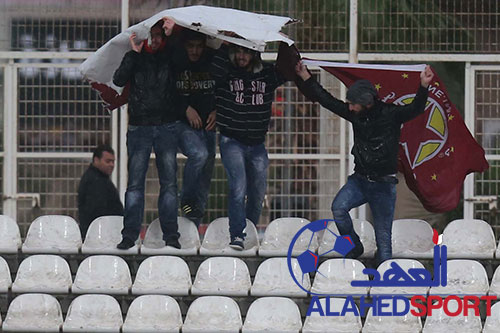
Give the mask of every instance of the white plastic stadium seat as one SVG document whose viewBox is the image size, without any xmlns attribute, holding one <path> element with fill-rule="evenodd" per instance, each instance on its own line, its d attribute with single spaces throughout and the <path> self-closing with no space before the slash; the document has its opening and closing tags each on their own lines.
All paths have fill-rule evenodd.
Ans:
<svg viewBox="0 0 500 333">
<path fill-rule="evenodd" d="M 127 250 L 121 250 L 116 248 L 117 244 L 121 242 L 122 238 L 121 231 L 123 227 L 123 216 L 104 216 L 96 219 L 91 223 L 87 231 L 86 237 L 82 247 L 82 253 L 87 254 L 107 254 L 130 255 L 138 255 L 138 244 Z"/>
<path fill-rule="evenodd" d="M 123 333 L 141 333 L 164 332 L 179 332 L 182 325 L 182 318 L 180 309 L 176 300 L 169 296 L 161 295 L 145 295 L 139 297 L 134 300 L 128 309 L 127 315 L 122 330 Z"/>
<path fill-rule="evenodd" d="M 169 246 L 165 246 L 165 241 L 164 241 L 159 219 L 155 219 L 148 227 L 146 234 L 140 249 L 141 254 L 150 255 L 157 255 L 161 254 L 172 255 L 196 255 L 200 246 L 200 240 L 198 230 L 195 224 L 185 217 L 178 217 L 178 230 L 180 234 L 179 242 L 181 245 L 181 249 L 177 249 Z"/>
<path fill-rule="evenodd" d="M 322 316 L 317 312 L 312 312 L 311 315 L 306 317 L 302 331 L 302 333 L 323 333 L 327 332 L 336 333 L 359 333 L 362 327 L 361 316 L 357 316 L 352 312 L 346 312 L 345 316 Z M 345 302 L 345 298 L 336 298 L 330 297 L 330 311 L 340 312 L 344 306 Z M 323 310 L 326 311 L 326 298 L 321 298 L 319 301 Z M 359 312 L 357 305 L 354 305 Z"/>
<path fill-rule="evenodd" d="M 351 281 L 356 280 L 368 280 L 368 276 L 362 272 L 365 267 L 360 261 L 353 259 L 340 259 L 330 259 L 324 262 L 320 265 L 316 274 L 314 280 L 311 290 L 313 293 L 340 295 L 359 295 L 368 293 L 369 287 L 351 287 Z"/>
<path fill-rule="evenodd" d="M 182 258 L 171 256 L 155 256 L 148 258 L 142 262 L 138 269 L 132 289 L 132 294 L 136 295 L 147 294 L 157 294 L 181 296 L 187 296 L 191 287 L 191 276 L 188 265 Z"/>
<path fill-rule="evenodd" d="M 4 332 L 59 332 L 63 321 L 61 308 L 56 298 L 50 295 L 42 294 L 24 294 L 15 298 L 10 305 L 2 327 Z"/>
<path fill-rule="evenodd" d="M 497 333 L 500 326 L 500 302 L 496 302 L 491 308 L 491 316 L 487 316 L 486 319 L 483 330 L 483 333 Z"/>
<path fill-rule="evenodd" d="M 307 297 L 307 292 L 299 288 L 291 277 L 287 262 L 287 258 L 269 258 L 260 264 L 257 270 L 253 284 L 250 292 L 252 296 L 275 296 L 298 297 Z M 295 277 L 300 284 L 307 290 L 310 290 L 310 278 L 308 273 L 303 276 L 300 267 L 296 258 L 291 258 L 292 269 Z"/>
<path fill-rule="evenodd" d="M 120 332 L 120 329 L 123 324 L 123 320 L 120 306 L 114 298 L 108 295 L 81 295 L 74 299 L 70 305 L 63 326 L 63 332 Z"/>
<path fill-rule="evenodd" d="M 0 293 L 7 293 L 9 288 L 11 287 L 12 281 L 11 275 L 9 267 L 7 263 L 3 257 L 0 257 Z"/>
<path fill-rule="evenodd" d="M 447 286 L 443 287 L 431 287 L 429 294 L 436 295 L 436 294 L 441 295 L 486 295 L 489 289 L 488 278 L 485 268 L 478 261 L 468 260 L 447 260 Z"/>
<path fill-rule="evenodd" d="M 206 296 L 195 299 L 190 306 L 187 312 L 184 324 L 182 327 L 182 333 L 207 332 L 230 332 L 234 333 L 239 332 L 242 325 L 242 320 L 240 310 L 238 304 L 232 299 L 228 297 L 218 296 Z"/>
<path fill-rule="evenodd" d="M 432 316 L 428 316 L 427 315 L 422 333 L 438 333 L 447 332 L 480 333 L 482 328 L 481 321 L 481 317 L 473 315 L 475 310 L 469 309 L 467 316 L 463 316 L 463 309 L 461 314 L 457 316 L 447 316 L 444 312 L 443 307 L 433 311 Z M 458 303 L 454 300 L 448 301 L 448 309 L 452 314 L 458 310 Z M 498 331 L 498 326 L 496 331 Z"/>
<path fill-rule="evenodd" d="M 121 257 L 115 256 L 97 255 L 88 257 L 81 263 L 76 274 L 75 280 L 72 288 L 72 292 L 77 294 L 90 293 L 119 294 L 127 294 L 132 284 L 129 268 L 125 261 Z"/>
<path fill-rule="evenodd" d="M 279 218 L 272 221 L 266 228 L 263 241 L 259 249 L 259 256 L 270 257 L 287 256 L 288 250 L 292 240 L 300 229 L 310 223 L 307 219 L 292 217 L 286 218 Z M 294 245 L 292 253 L 293 257 L 299 255 L 308 249 L 315 253 L 318 247 L 318 240 L 311 230 L 305 229 L 298 238 Z"/>
<path fill-rule="evenodd" d="M 279 333 L 299 333 L 302 327 L 301 315 L 298 307 L 291 299 L 282 297 L 264 297 L 256 300 L 251 304 L 248 310 L 244 324 L 242 329 L 242 333 L 253 333 L 266 331 L 269 332 L 272 328 L 272 332 Z"/>
<path fill-rule="evenodd" d="M 433 257 L 433 252 L 434 244 L 432 239 L 433 235 L 433 230 L 429 223 L 423 220 L 417 219 L 399 219 L 393 221 L 392 232 L 392 249 L 394 258 L 415 258 L 428 259 Z"/>
<path fill-rule="evenodd" d="M 409 311 L 405 316 L 373 316 L 373 308 L 369 308 L 362 332 L 365 333 L 383 333 L 390 332 L 407 333 L 420 332 L 422 329 L 422 323 L 420 317 L 415 316 Z M 393 299 L 389 300 L 382 300 L 383 304 L 388 306 L 384 307 L 383 312 L 386 313 L 393 313 Z M 403 311 L 405 307 L 403 300 L 397 300 L 396 307 L 399 312 Z"/>
<path fill-rule="evenodd" d="M 8 216 L 4 215 L 0 215 L 0 253 L 5 254 L 12 254 L 17 253 L 22 243 L 18 224 L 13 219 Z"/>
<path fill-rule="evenodd" d="M 209 224 L 204 237 L 200 250 L 200 255 L 211 256 L 236 256 L 240 257 L 255 256 L 259 247 L 258 236 L 255 226 L 250 220 L 246 219 L 246 227 L 244 231 L 246 234 L 244 245 L 245 249 L 242 251 L 235 250 L 229 247 L 230 240 L 229 227 L 229 220 L 226 216 L 222 218 L 218 218 Z"/>
<path fill-rule="evenodd" d="M 22 253 L 39 253 L 62 254 L 77 254 L 82 246 L 81 234 L 77 223 L 71 216 L 55 215 L 47 215 L 36 218 L 31 224 L 22 248 Z"/>
<path fill-rule="evenodd" d="M 496 250 L 496 243 L 493 231 L 491 227 L 486 221 L 471 219 L 469 220 L 461 219 L 450 222 L 443 231 L 443 245 L 447 245 L 448 258 L 486 259 L 492 259 Z"/>
<path fill-rule="evenodd" d="M 370 295 L 382 294 L 389 295 L 393 295 L 397 294 L 402 295 L 426 295 L 430 287 L 408 287 L 404 286 L 392 287 L 385 287 L 375 286 L 370 288 Z M 387 260 L 380 264 L 377 270 L 380 274 L 380 277 L 383 278 L 384 274 L 387 270 L 391 268 L 391 263 L 393 262 L 397 263 L 406 273 L 411 268 L 425 269 L 422 263 L 416 260 L 412 259 L 390 259 L 392 260 Z"/>
<path fill-rule="evenodd" d="M 247 296 L 251 285 L 250 274 L 247 266 L 244 261 L 239 258 L 229 257 L 211 257 L 202 262 L 198 269 L 192 288 L 192 295 L 214 295 L 237 296 Z"/>
<path fill-rule="evenodd" d="M 17 293 L 39 293 L 60 294 L 69 293 L 72 283 L 72 275 L 68 263 L 62 257 L 55 255 L 33 255 L 23 260 L 18 269 L 16 278 L 12 286 L 12 292 Z"/>
<path fill-rule="evenodd" d="M 373 258 L 375 254 L 376 250 L 376 245 L 374 228 L 369 221 L 357 219 L 352 219 L 355 232 L 357 233 L 364 247 L 364 253 L 360 256 L 363 258 Z M 336 238 L 331 232 L 325 231 L 321 239 L 318 251 L 319 254 L 328 253 L 324 257 L 341 257 L 341 255 L 334 251 L 326 253 L 332 249 L 335 242 Z M 331 231 L 337 235 L 341 235 L 340 234 L 336 225 L 335 222 L 329 222 L 328 227 Z"/>
<path fill-rule="evenodd" d="M 495 272 L 491 281 L 491 286 L 490 286 L 488 294 L 491 295 L 495 295 L 498 297 L 500 297 L 500 266 L 498 266 L 495 271 Z"/>
</svg>

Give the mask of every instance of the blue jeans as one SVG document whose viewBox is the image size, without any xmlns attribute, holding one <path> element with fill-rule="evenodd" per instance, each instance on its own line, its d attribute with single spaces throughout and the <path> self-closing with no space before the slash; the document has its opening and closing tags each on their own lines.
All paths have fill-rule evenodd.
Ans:
<svg viewBox="0 0 500 333">
<path fill-rule="evenodd" d="M 213 174 L 215 159 L 215 131 L 207 131 L 203 129 L 198 130 L 193 128 L 185 122 L 178 122 L 177 127 L 180 151 L 188 158 L 184 167 L 183 182 L 180 200 L 182 205 L 186 203 L 198 207 L 202 216 L 205 211 L 207 201 L 210 188 L 211 179 Z M 199 225 L 202 218 L 194 218 L 194 222 Z"/>
<path fill-rule="evenodd" d="M 221 135 L 219 143 L 220 147 L 221 158 L 228 178 L 229 190 L 228 206 L 229 228 L 231 237 L 242 237 L 244 229 L 246 225 L 246 217 L 256 225 L 259 220 L 266 189 L 267 181 L 267 170 L 269 162 L 266 149 L 264 144 L 252 146 L 248 146 L 241 143 L 237 140 Z M 245 196 L 248 198 L 245 204 Z"/>
<path fill-rule="evenodd" d="M 153 147 L 156 157 L 156 163 L 160 185 L 160 191 L 158 202 L 159 217 L 164 240 L 175 240 L 179 238 L 177 219 L 177 180 L 176 176 L 177 166 L 176 158 L 177 146 L 176 123 L 174 122 L 158 126 L 133 126 L 129 125 L 127 135 L 128 167 L 128 177 L 127 190 L 125 196 L 124 225 L 122 236 L 135 241 L 139 235 L 144 213 L 145 179 L 150 159 L 150 155 Z"/>
<path fill-rule="evenodd" d="M 379 263 L 392 258 L 392 225 L 394 213 L 396 197 L 396 184 L 381 182 L 372 182 L 355 173 L 348 177 L 348 181 L 341 189 L 336 196 L 332 204 L 332 210 L 336 224 L 341 235 L 350 235 L 355 245 L 360 243 L 359 237 L 354 230 L 352 221 L 349 212 L 352 208 L 360 206 L 363 204 L 368 203 L 372 211 L 377 248 L 377 262 Z"/>
</svg>

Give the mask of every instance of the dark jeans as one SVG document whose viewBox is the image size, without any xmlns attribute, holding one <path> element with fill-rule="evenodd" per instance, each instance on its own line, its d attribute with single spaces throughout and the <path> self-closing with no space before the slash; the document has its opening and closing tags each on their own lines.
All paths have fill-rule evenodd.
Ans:
<svg viewBox="0 0 500 333">
<path fill-rule="evenodd" d="M 158 202 L 159 217 L 164 240 L 170 239 L 174 240 L 179 238 L 177 219 L 177 180 L 176 176 L 177 166 L 176 160 L 177 144 L 176 122 L 156 126 L 133 126 L 129 125 L 127 135 L 128 167 L 128 180 L 125 198 L 124 225 L 122 236 L 135 241 L 139 235 L 144 213 L 145 179 L 150 159 L 150 155 L 153 147 L 155 153 L 160 185 L 160 191 Z"/>
<path fill-rule="evenodd" d="M 243 231 L 246 225 L 246 218 L 257 224 L 260 217 L 267 184 L 267 170 L 269 162 L 266 149 L 264 144 L 252 146 L 248 146 L 241 143 L 237 140 L 220 135 L 220 149 L 221 157 L 228 179 L 229 188 L 228 209 L 228 213 L 231 237 L 242 237 Z M 248 198 L 245 204 L 245 196 Z"/>
<path fill-rule="evenodd" d="M 215 131 L 207 131 L 203 129 L 198 130 L 193 128 L 184 122 L 179 122 L 177 128 L 180 150 L 188 158 L 184 167 L 183 180 L 180 200 L 182 205 L 186 203 L 198 207 L 202 216 L 205 211 L 207 201 L 210 188 L 211 179 L 213 174 L 215 159 Z M 194 218 L 194 222 L 199 225 L 201 218 Z"/>
<path fill-rule="evenodd" d="M 392 258 L 392 245 L 391 241 L 392 231 L 392 225 L 394 213 L 396 197 L 396 185 L 384 182 L 372 182 L 355 173 L 348 177 L 348 181 L 341 189 L 336 196 L 332 204 L 332 210 L 336 224 L 341 235 L 350 235 L 355 245 L 360 243 L 359 236 L 355 233 L 349 211 L 353 208 L 360 206 L 363 204 L 368 203 L 372 211 L 377 248 L 377 262 L 379 263 Z"/>
</svg>

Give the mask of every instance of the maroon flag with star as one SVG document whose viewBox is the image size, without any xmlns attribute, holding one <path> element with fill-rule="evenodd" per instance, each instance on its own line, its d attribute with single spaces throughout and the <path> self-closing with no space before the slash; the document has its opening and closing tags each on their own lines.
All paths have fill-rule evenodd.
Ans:
<svg viewBox="0 0 500 333">
<path fill-rule="evenodd" d="M 399 169 L 403 172 L 408 186 L 418 197 L 426 209 L 432 212 L 444 212 L 454 209 L 459 203 L 462 186 L 466 175 L 472 172 L 484 172 L 489 166 L 485 158 L 485 151 L 476 141 L 468 130 L 458 110 L 450 100 L 442 82 L 434 71 L 434 78 L 429 87 L 429 93 L 425 113 L 402 125 L 399 155 Z M 388 65 L 350 64 L 305 60 L 304 64 L 318 66 L 334 75 L 348 87 L 357 80 L 366 79 L 372 82 L 378 91 L 379 98 L 384 102 L 402 105 L 411 103 L 420 84 L 420 73 L 426 65 L 408 65 L 402 66 Z"/>
</svg>

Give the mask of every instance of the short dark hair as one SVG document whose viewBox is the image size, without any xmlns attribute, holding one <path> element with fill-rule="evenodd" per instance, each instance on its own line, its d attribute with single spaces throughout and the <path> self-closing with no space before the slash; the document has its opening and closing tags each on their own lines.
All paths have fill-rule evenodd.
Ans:
<svg viewBox="0 0 500 333">
<path fill-rule="evenodd" d="M 206 42 L 207 38 L 208 37 L 204 34 L 197 31 L 192 30 L 187 28 L 185 28 L 182 33 L 182 41 L 184 42 L 194 40 L 199 40 L 205 42 Z"/>
<path fill-rule="evenodd" d="M 115 155 L 115 153 L 113 149 L 110 145 L 106 144 L 100 144 L 94 149 L 93 154 L 93 159 L 97 157 L 98 159 L 102 158 L 103 152 L 107 152 L 113 155 Z"/>
</svg>

